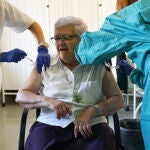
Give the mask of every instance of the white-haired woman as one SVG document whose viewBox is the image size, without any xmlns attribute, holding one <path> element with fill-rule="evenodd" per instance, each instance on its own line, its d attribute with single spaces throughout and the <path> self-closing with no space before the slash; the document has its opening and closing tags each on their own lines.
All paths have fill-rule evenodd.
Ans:
<svg viewBox="0 0 150 150">
<path fill-rule="evenodd" d="M 76 59 L 74 53 L 75 48 L 80 41 L 80 35 L 87 30 L 86 24 L 79 18 L 68 16 L 59 19 L 55 24 L 54 37 L 51 38 L 55 44 L 59 57 L 52 59 L 52 65 L 47 70 L 42 72 L 42 74 L 38 74 L 35 68 L 24 85 L 19 91 L 15 100 L 28 109 L 41 107 L 41 112 L 31 129 L 25 145 L 26 150 L 76 150 L 116 150 L 113 130 L 108 125 L 105 116 L 111 115 L 123 107 L 123 97 L 114 79 L 111 71 L 106 71 L 105 67 L 102 64 L 98 65 L 80 65 Z M 37 93 L 44 84 L 41 95 L 37 95 Z"/>
</svg>

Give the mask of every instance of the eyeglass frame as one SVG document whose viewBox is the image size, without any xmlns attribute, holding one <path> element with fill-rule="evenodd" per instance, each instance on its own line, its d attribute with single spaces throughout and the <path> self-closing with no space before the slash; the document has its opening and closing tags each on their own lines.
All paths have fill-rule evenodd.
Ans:
<svg viewBox="0 0 150 150">
<path fill-rule="evenodd" d="M 63 35 L 59 37 L 60 36 L 56 37 L 58 36 L 54 37 L 52 37 L 50 38 L 53 44 L 54 43 L 58 43 L 60 40 L 64 42 L 69 41 L 71 41 L 73 38 L 78 37 L 80 36 L 73 34 L 75 35 L 69 35 L 65 34 L 67 35 Z M 65 38 L 65 36 L 66 36 L 66 37 Z"/>
</svg>

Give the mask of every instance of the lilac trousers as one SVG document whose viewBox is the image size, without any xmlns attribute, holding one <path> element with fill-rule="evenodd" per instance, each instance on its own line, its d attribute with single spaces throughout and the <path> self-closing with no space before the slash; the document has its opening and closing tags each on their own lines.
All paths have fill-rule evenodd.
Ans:
<svg viewBox="0 0 150 150">
<path fill-rule="evenodd" d="M 31 128 L 30 131 L 30 133 L 26 141 L 25 146 L 25 150 L 116 150 L 115 143 L 115 139 L 113 130 L 109 127 L 107 123 L 102 123 L 92 126 L 92 128 L 93 136 L 89 138 L 86 139 L 84 138 L 80 135 L 76 138 L 74 136 L 74 124 L 72 123 L 65 128 L 60 128 L 62 127 L 48 125 L 43 123 L 35 122 Z"/>
</svg>

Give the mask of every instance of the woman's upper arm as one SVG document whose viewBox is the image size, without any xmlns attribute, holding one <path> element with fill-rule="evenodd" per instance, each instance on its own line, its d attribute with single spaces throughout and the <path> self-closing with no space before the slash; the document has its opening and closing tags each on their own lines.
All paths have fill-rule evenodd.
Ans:
<svg viewBox="0 0 150 150">
<path fill-rule="evenodd" d="M 114 96 L 119 94 L 120 96 L 121 93 L 119 88 L 116 82 L 116 80 L 115 80 L 113 75 L 111 71 L 106 71 L 104 75 L 103 80 L 102 88 L 103 92 L 106 96 L 107 97 L 109 97 Z"/>
<path fill-rule="evenodd" d="M 29 90 L 27 91 L 37 92 L 40 88 L 42 84 L 41 77 L 41 73 L 40 75 L 37 71 L 37 69 L 35 66 L 34 68 L 29 76 L 21 88 L 20 91 Z"/>
</svg>

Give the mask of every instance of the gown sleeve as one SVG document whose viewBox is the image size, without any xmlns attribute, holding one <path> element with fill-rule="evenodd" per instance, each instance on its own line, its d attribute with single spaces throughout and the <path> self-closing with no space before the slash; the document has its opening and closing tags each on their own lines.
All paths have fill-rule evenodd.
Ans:
<svg viewBox="0 0 150 150">
<path fill-rule="evenodd" d="M 134 69 L 130 74 L 129 79 L 130 77 L 131 82 L 137 85 L 141 88 L 144 89 L 144 81 L 143 83 L 144 79 L 144 74 L 141 70 L 137 69 Z"/>
</svg>

